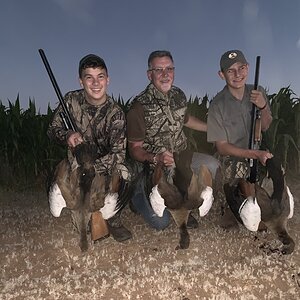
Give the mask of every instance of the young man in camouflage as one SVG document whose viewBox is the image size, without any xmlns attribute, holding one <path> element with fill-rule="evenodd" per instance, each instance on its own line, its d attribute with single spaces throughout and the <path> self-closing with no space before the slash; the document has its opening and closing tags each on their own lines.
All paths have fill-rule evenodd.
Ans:
<svg viewBox="0 0 300 300">
<path fill-rule="evenodd" d="M 68 158 L 71 165 L 74 159 L 71 149 L 84 141 L 92 144 L 96 144 L 98 148 L 98 157 L 95 162 L 94 166 L 96 172 L 106 175 L 110 174 L 115 167 L 122 175 L 126 174 L 126 169 L 123 164 L 125 159 L 126 147 L 126 121 L 124 113 L 121 108 L 117 105 L 107 93 L 107 89 L 109 82 L 109 78 L 107 68 L 103 59 L 98 56 L 93 54 L 89 54 L 81 59 L 79 65 L 79 81 L 82 89 L 68 92 L 65 96 L 64 100 L 72 118 L 77 127 L 78 132 L 66 129 L 60 115 L 62 111 L 61 105 L 56 109 L 53 120 L 50 125 L 48 131 L 49 137 L 58 143 L 68 146 Z M 117 213 L 115 216 L 107 220 L 109 230 L 113 237 L 118 241 L 123 241 L 131 238 L 131 233 L 120 223 L 120 213 Z"/>
<path fill-rule="evenodd" d="M 213 99 L 209 107 L 207 124 L 208 124 L 207 136 L 208 142 L 214 142 L 219 154 L 223 172 L 222 180 L 224 184 L 229 182 L 231 185 L 236 178 L 247 178 L 249 173 L 249 168 L 248 159 L 256 159 L 263 165 L 265 165 L 266 160 L 272 157 L 272 154 L 266 151 L 258 150 L 252 150 L 248 148 L 250 136 L 252 104 L 255 104 L 259 111 L 261 118 L 261 124 L 263 132 L 268 129 L 272 121 L 271 113 L 268 101 L 265 93 L 262 87 L 258 87 L 258 90 L 253 90 L 253 85 L 246 84 L 249 68 L 248 63 L 240 50 L 231 50 L 224 53 L 221 58 L 219 75 L 221 79 L 226 81 L 226 86 Z M 224 202 L 225 212 L 221 222 L 221 227 L 228 228 L 237 225 L 236 219 Z"/>
<path fill-rule="evenodd" d="M 183 131 L 183 125 L 199 131 L 206 131 L 207 127 L 205 123 L 187 113 L 187 100 L 183 91 L 177 87 L 173 86 L 174 78 L 174 65 L 172 56 L 169 51 L 153 51 L 148 58 L 148 66 L 147 75 L 150 82 L 146 89 L 133 100 L 132 104 L 127 116 L 127 132 L 129 152 L 132 158 L 139 162 L 148 161 L 152 163 L 162 162 L 166 167 L 174 165 L 174 160 L 173 153 L 187 149 L 187 144 L 186 137 Z M 169 212 L 165 209 L 162 217 L 157 216 L 154 212 L 147 199 L 143 186 L 137 185 L 136 192 L 131 202 L 131 207 L 143 216 L 146 222 L 151 226 L 159 230 L 166 228 L 169 223 L 170 216 Z M 195 153 L 193 160 L 196 159 L 199 165 L 201 160 L 215 173 L 218 163 L 213 157 L 203 154 Z M 198 224 L 195 218 L 190 215 L 188 222 L 188 228 L 196 228 Z"/>
</svg>

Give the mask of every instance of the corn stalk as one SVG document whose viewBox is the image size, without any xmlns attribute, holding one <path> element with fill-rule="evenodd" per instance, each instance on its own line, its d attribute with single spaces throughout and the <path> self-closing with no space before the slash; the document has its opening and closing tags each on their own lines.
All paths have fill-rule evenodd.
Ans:
<svg viewBox="0 0 300 300">
<path fill-rule="evenodd" d="M 270 95 L 269 97 L 273 119 L 273 121 L 270 127 L 263 135 L 263 144 L 265 148 L 269 149 L 272 153 L 281 157 L 284 167 L 299 173 L 300 167 L 300 152 L 299 148 L 300 142 L 300 124 L 299 117 L 300 119 L 299 98 L 294 97 L 295 95 L 289 87 L 279 89 L 281 90 L 276 94 Z"/>
<path fill-rule="evenodd" d="M 13 185 L 39 181 L 45 182 L 53 170 L 55 166 L 66 154 L 66 148 L 58 145 L 48 139 L 46 132 L 53 115 L 54 111 L 48 106 L 47 114 L 41 114 L 37 112 L 35 102 L 29 98 L 28 109 L 24 110 L 20 107 L 19 95 L 15 102 L 8 102 L 8 107 L 5 107 L 0 100 L 0 161 L 1 165 L 0 172 L 0 184 Z M 300 99 L 296 98 L 293 92 L 292 92 L 289 87 L 281 89 L 278 93 L 269 96 L 270 100 L 273 117 L 273 121 L 268 131 L 264 133 L 263 138 L 264 147 L 268 148 L 273 154 L 281 156 L 284 166 L 288 169 L 300 174 L 300 156 L 299 152 L 300 142 Z M 186 128 L 184 129 L 188 139 L 188 148 L 198 152 L 213 153 L 212 144 L 206 143 L 206 133 L 202 133 Z M 202 99 L 198 97 L 190 98 L 188 102 L 188 112 L 206 122 L 209 101 L 206 94 Z M 118 103 L 125 113 L 129 110 L 131 98 L 126 101 L 120 96 L 114 100 Z"/>
</svg>

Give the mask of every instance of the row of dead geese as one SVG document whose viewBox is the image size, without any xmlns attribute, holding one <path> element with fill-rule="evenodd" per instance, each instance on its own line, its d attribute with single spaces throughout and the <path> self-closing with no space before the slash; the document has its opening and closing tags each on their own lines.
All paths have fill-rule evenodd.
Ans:
<svg viewBox="0 0 300 300">
<path fill-rule="evenodd" d="M 156 214 L 160 217 L 165 209 L 169 210 L 179 230 L 179 243 L 176 249 L 187 249 L 190 243 L 190 239 L 187 227 L 188 216 L 191 211 L 198 209 L 200 217 L 205 216 L 212 206 L 214 198 L 213 194 L 214 183 L 210 172 L 206 166 L 201 166 L 197 175 L 191 168 L 192 151 L 185 151 L 175 154 L 175 163 L 176 167 L 167 169 L 160 164 L 156 165 L 152 174 L 148 163 L 144 163 L 144 171 L 130 182 L 126 182 L 116 173 L 105 177 L 95 172 L 93 164 L 97 150 L 89 144 L 83 143 L 75 147 L 74 154 L 75 158 L 73 166 L 66 159 L 60 162 L 56 168 L 48 194 L 51 214 L 56 217 L 60 216 L 62 209 L 65 207 L 71 210 L 73 222 L 80 234 L 80 240 L 79 245 L 82 251 L 87 251 L 89 244 L 89 226 L 91 218 L 96 211 L 99 217 L 99 210 L 106 221 L 127 204 L 131 197 L 137 180 L 143 178 L 150 203 Z M 236 185 L 232 186 L 226 184 L 224 188 L 228 203 L 236 218 L 251 231 L 257 231 L 260 222 L 264 223 L 270 231 L 274 233 L 283 245 L 281 250 L 282 254 L 289 254 L 293 252 L 295 244 L 287 231 L 287 220 L 293 216 L 294 205 L 293 197 L 286 183 L 283 171 L 279 161 L 273 158 L 266 161 L 267 174 L 260 183 L 252 184 L 241 178 Z"/>
</svg>

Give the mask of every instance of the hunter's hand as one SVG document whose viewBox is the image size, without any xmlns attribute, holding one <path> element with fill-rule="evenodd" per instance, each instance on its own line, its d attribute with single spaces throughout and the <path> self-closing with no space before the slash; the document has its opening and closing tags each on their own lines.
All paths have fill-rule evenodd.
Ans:
<svg viewBox="0 0 300 300">
<path fill-rule="evenodd" d="M 250 97 L 250 101 L 255 105 L 256 105 L 258 109 L 261 109 L 265 107 L 266 103 L 266 101 L 261 91 L 256 90 L 252 90 L 251 93 Z"/>
<path fill-rule="evenodd" d="M 79 144 L 83 142 L 83 138 L 82 137 L 78 132 L 73 132 L 75 133 L 72 133 L 69 137 L 67 141 L 68 146 L 72 148 L 76 147 Z"/>
<path fill-rule="evenodd" d="M 267 159 L 269 159 L 273 157 L 273 154 L 267 151 L 260 150 L 256 150 L 258 151 L 257 153 L 257 157 L 261 164 L 265 166 L 266 164 Z"/>
<path fill-rule="evenodd" d="M 172 166 L 174 163 L 174 158 L 172 153 L 168 151 L 166 151 L 162 153 L 156 155 L 156 158 L 157 162 L 161 162 L 166 166 Z"/>
</svg>

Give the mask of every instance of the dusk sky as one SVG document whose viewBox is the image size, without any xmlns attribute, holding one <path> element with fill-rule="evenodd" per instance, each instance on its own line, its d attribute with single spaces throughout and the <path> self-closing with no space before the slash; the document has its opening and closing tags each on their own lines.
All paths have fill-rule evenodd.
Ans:
<svg viewBox="0 0 300 300">
<path fill-rule="evenodd" d="M 46 0 L 2 0 L 0 6 L 0 83 L 0 99 L 5 106 L 8 99 L 14 102 L 18 94 L 23 108 L 28 108 L 28 98 L 34 99 L 37 107 L 44 113 L 49 103 L 52 108 L 56 107 L 58 101 L 38 52 L 39 47 L 44 49 L 57 81 L 63 94 L 79 88 L 78 77 L 78 62 L 86 54 L 93 53 L 103 57 L 109 70 L 110 81 L 109 94 L 120 95 L 126 100 L 142 91 L 148 83 L 146 75 L 148 54 L 153 50 L 164 49 L 172 52 L 175 63 L 175 83 L 189 96 L 203 97 L 206 93 L 211 98 L 224 87 L 224 83 L 217 75 L 220 57 L 226 50 L 239 49 L 243 51 L 250 65 L 249 83 L 253 82 L 256 55 L 261 55 L 260 85 L 267 89 L 269 93 L 277 93 L 281 87 L 289 86 L 300 97 L 300 0 L 183 0 Z"/>
</svg>

